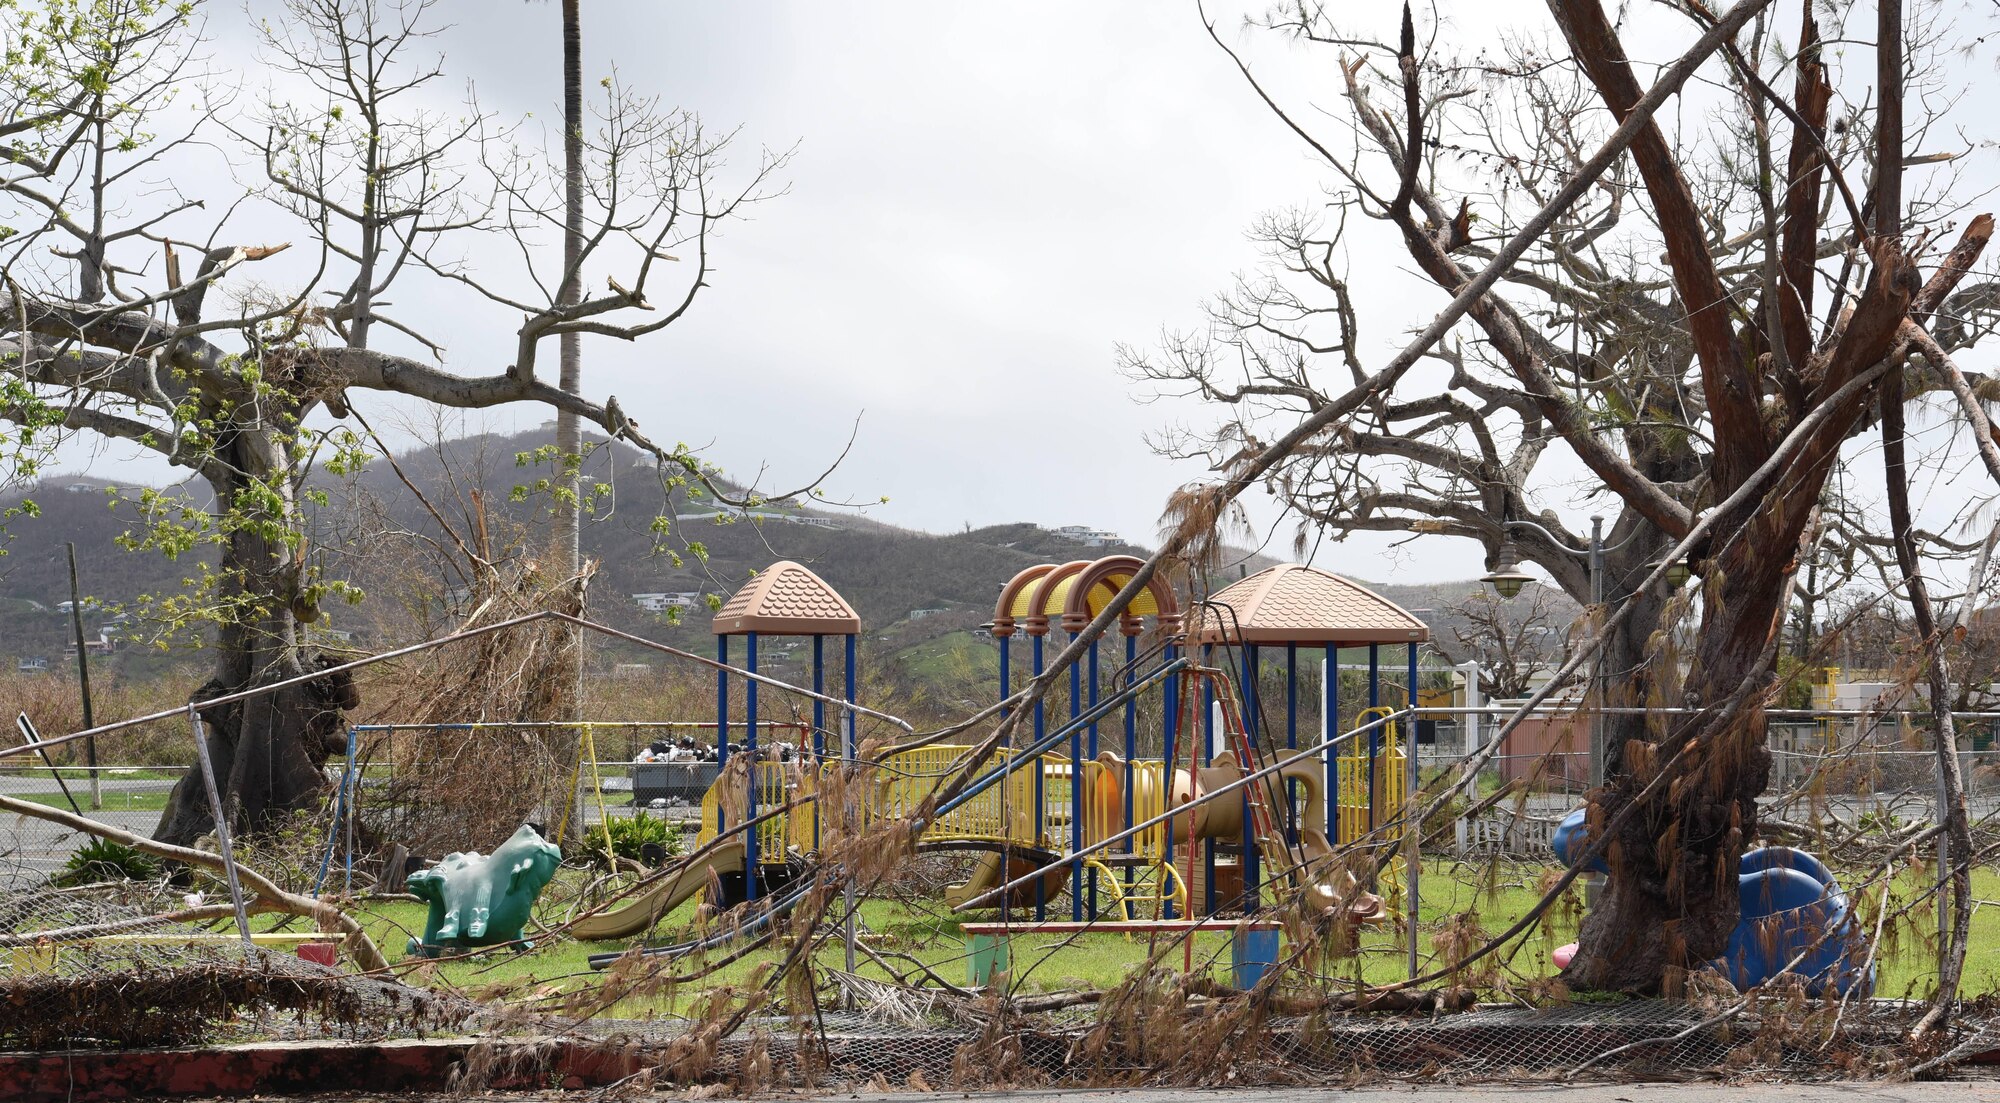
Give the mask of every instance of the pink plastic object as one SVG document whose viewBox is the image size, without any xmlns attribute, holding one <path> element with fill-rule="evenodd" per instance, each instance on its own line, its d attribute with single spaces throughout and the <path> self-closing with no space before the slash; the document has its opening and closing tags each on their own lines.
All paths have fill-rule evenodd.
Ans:
<svg viewBox="0 0 2000 1103">
<path fill-rule="evenodd" d="M 296 949 L 297 955 L 302 959 L 329 967 L 335 967 L 338 962 L 338 946 L 331 942 L 308 942 L 299 944 Z"/>
<path fill-rule="evenodd" d="M 1551 955 L 1551 961 L 1558 969 L 1566 969 L 1571 962 L 1578 949 L 1578 943 L 1571 943 L 1562 946 L 1553 951 Z"/>
</svg>

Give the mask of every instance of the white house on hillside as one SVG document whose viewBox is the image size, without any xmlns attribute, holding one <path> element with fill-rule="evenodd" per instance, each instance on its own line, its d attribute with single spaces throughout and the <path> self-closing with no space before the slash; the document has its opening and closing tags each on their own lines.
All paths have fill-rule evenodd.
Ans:
<svg viewBox="0 0 2000 1103">
<path fill-rule="evenodd" d="M 643 611 L 652 612 L 663 612 L 675 609 L 691 609 L 701 602 L 702 595 L 701 591 L 685 591 L 679 592 L 634 593 L 630 595 L 635 604 Z"/>
<path fill-rule="evenodd" d="M 1050 530 L 1056 535 L 1081 544 L 1086 547 L 1100 547 L 1121 542 L 1119 535 L 1114 532 L 1077 525 L 1069 525 Z"/>
</svg>

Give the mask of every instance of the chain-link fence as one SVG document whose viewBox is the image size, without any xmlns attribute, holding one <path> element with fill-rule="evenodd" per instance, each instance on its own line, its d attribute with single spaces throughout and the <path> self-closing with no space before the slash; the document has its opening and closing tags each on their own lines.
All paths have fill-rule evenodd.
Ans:
<svg viewBox="0 0 2000 1103">
<path fill-rule="evenodd" d="M 1243 874 L 1211 915 L 1189 918 L 1195 895 L 1143 914 L 1105 902 L 1068 921 L 1072 831 L 1083 832 L 1099 888 L 1135 881 L 1147 802 L 1102 802 L 1086 829 L 1064 818 L 1078 791 L 1141 776 L 1146 747 L 1078 769 L 1060 754 L 993 759 L 1032 765 L 1054 796 L 1032 815 L 1044 845 L 1021 845 L 1007 830 L 937 848 L 921 831 L 996 774 L 974 751 L 992 719 L 893 767 L 838 758 L 838 741 L 767 731 L 754 773 L 779 779 L 756 807 L 770 839 L 752 878 L 715 860 L 750 810 L 713 795 L 753 775 L 695 752 L 704 723 L 434 724 L 356 728 L 347 754 L 327 766 L 327 800 L 230 851 L 250 883 L 244 915 L 220 866 L 148 858 L 32 808 L 87 816 L 114 838 L 148 836 L 192 758 L 187 731 L 99 735 L 94 767 L 76 742 L 7 758 L 1 775 L 0 1000 L 13 1011 L 0 1045 L 121 1045 L 445 1033 L 575 1037 L 635 1048 L 667 1080 L 729 1080 L 740 1087 L 1340 1083 L 1367 1076 L 1523 1079 L 1620 1074 L 1908 1075 L 1936 1070 L 1998 1045 L 1979 999 L 1913 1042 L 1937 968 L 1934 761 L 1923 719 L 1835 712 L 1781 716 L 1771 729 L 1772 781 L 1761 802 L 1764 830 L 1835 865 L 1854 921 L 1823 933 L 1878 978 L 1874 989 L 1810 989 L 1798 974 L 1740 993 L 1714 971 L 1676 975 L 1663 998 L 1574 998 L 1560 982 L 1560 956 L 1577 937 L 1587 883 L 1562 883 L 1552 836 L 1592 783 L 1596 718 L 1573 709 L 1542 709 L 1496 746 L 1497 716 L 1386 709 L 1343 735 L 1305 709 L 1264 720 L 1268 745 L 1191 800 L 1287 803 L 1313 788 L 1256 783 L 1258 773 L 1322 762 L 1332 777 L 1369 729 L 1414 768 L 1382 773 L 1409 790 L 1321 852 L 1305 847 L 1296 809 L 1266 809 L 1287 835 L 1256 848 L 1262 887 Z M 570 852 L 520 944 L 428 957 L 403 951 L 426 931 L 426 904 L 401 893 L 401 874 L 442 854 L 409 841 L 508 831 L 530 817 Z M 1969 714 L 1961 756 L 1979 845 L 1993 845 L 1990 754 Z M 876 790 L 900 793 L 894 814 L 813 817 L 814 830 L 769 828 L 816 805 L 868 807 Z M 576 940 L 571 923 L 616 912 L 639 917 L 597 943 Z M 1038 789 L 1007 784 L 989 790 L 1002 824 Z M 489 748 L 528 746 L 537 770 L 492 767 Z M 671 828 L 654 852 L 632 825 L 646 820 Z M 727 815 L 693 836 L 704 798 Z M 1187 840 L 1189 807 L 1157 813 Z M 1471 772 L 1462 792 L 1433 806 L 1447 779 Z M 1381 782 L 1331 791 L 1387 800 Z M 1967 857 L 1977 879 L 1993 876 L 1984 850 Z M 2000 988 L 1976 967 L 1967 996 Z M 1975 939 L 1997 934 L 1985 910 L 1973 917 Z M 1400 825 L 1429 806 L 1420 832 Z"/>
</svg>

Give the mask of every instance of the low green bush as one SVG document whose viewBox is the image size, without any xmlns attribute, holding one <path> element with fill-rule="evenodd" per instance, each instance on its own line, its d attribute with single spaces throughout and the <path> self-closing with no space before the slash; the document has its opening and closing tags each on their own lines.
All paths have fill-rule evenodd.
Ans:
<svg viewBox="0 0 2000 1103">
<path fill-rule="evenodd" d="M 683 853 L 684 842 L 680 824 L 640 811 L 629 817 L 612 817 L 602 824 L 591 827 L 585 836 L 586 844 L 596 853 L 603 853 L 608 832 L 612 857 L 645 862 L 647 844 L 656 844 L 664 857 Z"/>
<path fill-rule="evenodd" d="M 128 845 L 97 837 L 70 855 L 63 870 L 52 879 L 60 888 L 113 880 L 147 881 L 158 877 L 163 870 L 159 860 Z"/>
</svg>

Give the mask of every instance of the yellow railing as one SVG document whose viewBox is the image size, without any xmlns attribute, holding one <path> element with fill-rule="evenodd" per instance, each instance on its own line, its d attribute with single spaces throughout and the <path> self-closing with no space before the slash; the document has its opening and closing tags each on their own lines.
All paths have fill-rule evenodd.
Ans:
<svg viewBox="0 0 2000 1103">
<path fill-rule="evenodd" d="M 813 848 L 810 818 L 786 813 L 764 819 L 757 827 L 757 848 L 759 864 L 785 865 L 792 849 L 809 853 Z M 812 773 L 788 762 L 757 762 L 754 767 L 757 786 L 756 813 L 761 816 L 812 790 Z M 740 779 L 740 775 L 726 768 L 721 777 L 704 792 L 701 804 L 701 819 L 696 844 L 703 845 L 715 839 L 725 811 L 722 802 L 725 784 Z M 738 803 L 726 811 L 731 822 L 747 814 L 747 804 Z M 806 835 L 799 836 L 802 826 Z"/>
<path fill-rule="evenodd" d="M 1347 741 L 1337 759 L 1339 777 L 1337 799 L 1338 843 L 1349 844 L 1366 836 L 1372 827 L 1389 824 L 1401 815 L 1408 792 L 1407 759 L 1396 723 L 1390 720 L 1379 727 L 1379 736 L 1361 735 Z M 1362 711 L 1356 718 L 1357 726 L 1392 714 L 1396 711 L 1384 705 Z M 1400 825 L 1383 832 L 1386 840 L 1400 839 Z M 1371 757 L 1373 764 L 1373 794 L 1371 820 Z M 1370 756 L 1371 743 L 1380 747 L 1379 753 Z"/>
<path fill-rule="evenodd" d="M 926 840 L 953 839 L 1014 842 L 1026 845 L 1047 845 L 1050 837 L 1066 838 L 1066 834 L 1035 821 L 1035 777 L 1032 768 L 1024 768 L 937 819 L 925 833 Z M 860 826 L 912 815 L 935 790 L 959 772 L 969 747 L 954 745 L 934 745 L 896 755 L 872 769 L 873 779 L 864 777 L 856 788 L 864 795 Z M 783 864 L 790 853 L 809 854 L 818 849 L 821 812 L 816 801 L 762 822 L 757 829 L 760 864 Z M 762 762 L 755 765 L 758 790 L 756 806 L 760 815 L 819 790 L 820 772 L 802 764 Z M 697 845 L 714 840 L 720 821 L 745 815 L 747 808 L 740 799 L 725 809 L 722 795 L 732 785 L 740 792 L 741 773 L 728 770 L 703 795 Z M 1067 760 L 1044 757 L 1046 777 L 1043 799 L 1054 826 L 1067 825 L 1069 792 Z M 840 768 L 836 762 L 826 762 L 820 769 L 830 771 Z"/>
<path fill-rule="evenodd" d="M 1133 792 L 1131 823 L 1141 823 L 1166 811 L 1165 763 L 1155 760 L 1087 762 L 1085 772 L 1086 784 L 1089 788 L 1084 829 L 1085 843 L 1094 843 L 1117 834 L 1125 828 L 1124 795 L 1128 771 Z M 1164 822 L 1141 831 L 1121 848 L 1143 857 L 1158 858 L 1165 854 L 1166 826 Z"/>
</svg>

